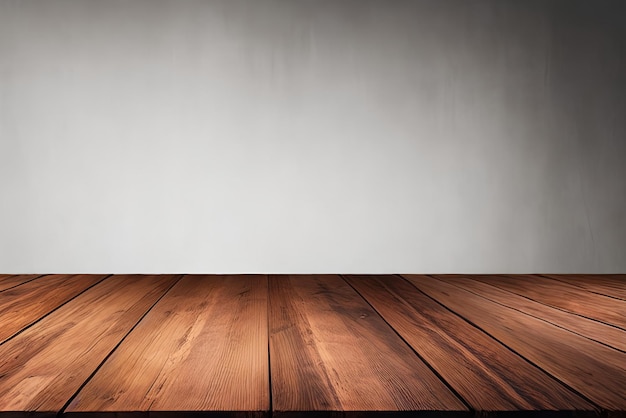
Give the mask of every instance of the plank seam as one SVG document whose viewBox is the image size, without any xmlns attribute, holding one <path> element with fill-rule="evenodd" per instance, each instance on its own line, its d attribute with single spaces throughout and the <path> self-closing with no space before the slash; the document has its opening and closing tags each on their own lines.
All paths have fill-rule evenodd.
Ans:
<svg viewBox="0 0 626 418">
<path fill-rule="evenodd" d="M 164 296 L 168 294 L 171 289 L 177 284 L 184 275 L 178 275 L 178 278 L 173 283 L 146 311 L 105 357 L 95 369 L 80 386 L 62 407 L 56 415 L 59 418 L 63 417 L 66 409 L 80 392 L 97 373 L 117 349 L 132 332 L 141 322 L 145 317 Z"/>
<path fill-rule="evenodd" d="M 471 413 L 475 413 L 476 411 L 456 390 L 442 375 L 411 346 L 404 338 L 384 317 L 351 283 L 345 279 L 344 275 L 340 274 L 341 279 L 357 293 L 378 315 L 393 331 L 403 342 L 435 375 L 463 404 Z"/>
<path fill-rule="evenodd" d="M 0 293 L 8 290 L 13 289 L 24 284 L 28 283 L 43 277 L 48 275 L 50 274 L 43 274 L 33 278 L 26 281 L 10 287 L 0 290 Z M 11 277 L 13 276 L 8 276 Z"/>
<path fill-rule="evenodd" d="M 515 311 L 527 316 L 537 319 L 561 329 L 602 345 L 621 352 L 626 353 L 626 351 L 620 349 L 612 346 L 606 343 L 592 338 L 560 325 L 554 323 L 547 319 L 526 312 L 511 306 L 507 305 L 482 294 L 476 292 L 470 289 L 458 284 L 453 280 L 449 281 L 444 281 L 444 282 L 480 297 L 488 300 L 496 304 Z M 433 275 L 428 275 L 438 280 L 442 280 Z M 550 305 L 542 305 L 551 308 L 553 308 Z M 564 313 L 571 314 L 568 311 Z M 511 293 L 519 296 L 521 296 L 514 293 Z M 601 324 L 608 325 L 603 323 Z"/>
<path fill-rule="evenodd" d="M 574 312 L 552 305 L 538 301 L 528 296 L 507 289 L 485 281 L 481 281 L 481 282 L 516 295 L 520 296 L 537 303 L 574 315 L 588 319 L 605 325 L 610 326 L 623 331 L 626 331 L 625 329 L 619 326 L 602 321 L 595 318 L 590 317 Z M 432 274 L 427 276 L 432 277 Z M 503 277 L 507 277 L 506 275 Z"/>
<path fill-rule="evenodd" d="M 590 399 L 565 383 L 524 356 L 483 329 L 479 326 L 455 311 L 448 307 L 438 300 L 424 292 L 415 285 L 409 280 L 400 275 L 398 275 L 419 291 L 440 305 L 472 326 L 476 328 L 518 356 L 525 361 L 539 370 L 547 376 L 551 378 L 569 390 L 573 393 L 589 403 L 596 408 L 598 412 L 602 413 L 608 410 L 606 410 Z M 440 280 L 432 275 L 425 275 L 435 280 Z"/>
<path fill-rule="evenodd" d="M 52 310 L 31 323 L 27 325 L 4 340 L 0 342 L 0 345 L 4 344 L 9 341 L 16 337 L 25 331 L 41 321 L 59 309 L 79 296 L 85 292 L 90 289 L 112 276 L 112 274 L 109 274 L 90 286 L 84 289 L 69 299 L 62 303 Z"/>
<path fill-rule="evenodd" d="M 558 281 L 558 282 L 572 286 L 574 286 L 587 292 L 603 296 L 622 301 L 626 301 L 626 299 L 624 298 L 614 296 L 603 293 L 596 291 L 590 290 L 574 283 L 568 282 L 560 279 L 556 277 L 549 276 L 544 274 L 536 274 L 536 276 L 542 277 L 551 280 Z"/>
</svg>

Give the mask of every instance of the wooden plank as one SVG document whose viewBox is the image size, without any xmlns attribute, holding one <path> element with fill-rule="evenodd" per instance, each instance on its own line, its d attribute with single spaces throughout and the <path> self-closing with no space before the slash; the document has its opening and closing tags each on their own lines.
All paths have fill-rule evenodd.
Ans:
<svg viewBox="0 0 626 418">
<path fill-rule="evenodd" d="M 434 276 L 442 280 L 448 281 L 474 293 L 496 302 L 544 320 L 556 325 L 577 333 L 583 336 L 610 346 L 626 352 L 626 331 L 597 321 L 592 320 L 542 304 L 483 282 L 467 277 L 454 277 L 456 278 Z"/>
<path fill-rule="evenodd" d="M 65 411 L 67 416 L 112 417 L 118 413 L 133 412 L 133 417 L 153 415 L 160 412 L 170 412 L 174 414 L 219 411 L 224 415 L 265 416 L 269 410 L 269 387 L 267 319 L 267 277 L 259 275 L 249 276 L 184 276 L 140 323 L 78 394 Z"/>
<path fill-rule="evenodd" d="M 88 288 L 103 279 L 107 275 L 49 275 L 39 280 L 31 281 L 3 292 L 0 298 L 0 322 L 2 326 L 0 330 L 0 344 L 24 328 L 38 320 Z"/>
<path fill-rule="evenodd" d="M 592 292 L 624 300 L 626 300 L 626 275 L 557 275 L 552 274 L 548 275 L 541 275 L 571 284 Z"/>
<path fill-rule="evenodd" d="M 58 413 L 90 375 L 137 322 L 177 279 L 173 276 L 147 276 L 131 275 L 110 277 L 86 291 L 31 327 L 0 346 L 0 413 L 14 417 L 52 416 Z"/>
<path fill-rule="evenodd" d="M 10 289 L 35 279 L 41 276 L 37 274 L 28 274 L 26 275 L 2 275 L 5 277 L 0 277 L 0 292 Z"/>
<path fill-rule="evenodd" d="M 419 275 L 403 275 L 416 287 L 488 333 L 518 353 L 606 410 L 623 414 L 626 410 L 626 400 L 624 389 L 626 385 L 626 354 L 595 342 L 546 322 L 501 305 L 444 281 Z"/>
<path fill-rule="evenodd" d="M 475 275 L 470 277 L 523 296 L 546 305 L 622 328 L 626 330 L 626 301 L 588 292 L 576 286 L 534 275 Z"/>
<path fill-rule="evenodd" d="M 331 411 L 342 414 L 359 411 L 444 411 L 465 415 L 466 407 L 411 350 L 367 303 L 344 281 L 338 275 L 314 276 L 280 276 L 270 275 L 270 350 L 272 393 L 274 415 L 298 415 L 310 412 Z"/>
<path fill-rule="evenodd" d="M 595 415 L 596 411 L 592 405 L 576 395 L 542 371 L 483 332 L 468 323 L 422 293 L 402 278 L 391 276 L 349 276 L 345 278 L 422 357 L 432 367 L 461 395 L 474 410 L 479 411 L 481 416 L 493 415 L 497 412 L 524 411 L 528 412 L 547 411 L 568 411 L 577 416 L 586 410 L 589 415 Z"/>
</svg>

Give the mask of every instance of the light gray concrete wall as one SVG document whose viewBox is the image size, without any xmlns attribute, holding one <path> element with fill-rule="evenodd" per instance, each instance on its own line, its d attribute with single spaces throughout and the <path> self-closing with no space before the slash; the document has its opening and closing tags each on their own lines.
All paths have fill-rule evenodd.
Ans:
<svg viewBox="0 0 626 418">
<path fill-rule="evenodd" d="M 0 271 L 6 273 L 53 272 L 511 272 L 626 272 L 626 3 L 620 0 L 414 0 L 0 0 Z"/>
</svg>

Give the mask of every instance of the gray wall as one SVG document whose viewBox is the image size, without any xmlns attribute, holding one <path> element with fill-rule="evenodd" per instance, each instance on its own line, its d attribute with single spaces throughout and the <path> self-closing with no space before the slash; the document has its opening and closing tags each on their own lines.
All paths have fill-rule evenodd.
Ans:
<svg viewBox="0 0 626 418">
<path fill-rule="evenodd" d="M 619 0 L 349 0 L 0 0 L 0 272 L 469 272 L 626 272 L 626 2 Z"/>
</svg>

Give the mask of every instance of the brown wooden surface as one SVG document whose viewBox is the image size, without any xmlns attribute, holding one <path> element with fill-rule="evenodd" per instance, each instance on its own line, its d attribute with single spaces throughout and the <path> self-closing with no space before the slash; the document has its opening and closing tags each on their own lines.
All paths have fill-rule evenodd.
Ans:
<svg viewBox="0 0 626 418">
<path fill-rule="evenodd" d="M 0 345 L 0 418 L 71 416 L 75 418 L 159 418 L 249 415 L 368 417 L 404 414 L 434 417 L 508 415 L 549 418 L 594 415 L 591 404 L 604 408 L 598 418 L 626 418 L 626 354 L 623 350 L 626 331 L 573 313 L 573 308 L 589 316 L 621 307 L 618 295 L 624 276 L 569 276 L 542 279 L 531 275 L 497 278 L 517 285 L 517 292 L 486 282 L 494 276 L 447 275 L 439 279 L 421 276 L 401 277 L 277 276 L 171 276 L 113 275 L 90 287 L 95 276 L 42 276 L 0 275 L 0 283 L 14 283 L 0 292 L 0 333 L 11 327 L 22 329 Z M 520 289 L 542 301 L 519 295 Z M 608 300 L 619 305 L 599 306 Z"/>
<path fill-rule="evenodd" d="M 31 327 L 0 346 L 0 411 L 13 416 L 49 416 L 58 413 L 97 367 L 145 313 L 175 281 L 174 276 L 111 276 L 83 293 Z"/>
<path fill-rule="evenodd" d="M 466 407 L 455 396 L 353 289 L 337 275 L 323 276 L 270 276 L 269 296 L 270 300 L 270 351 L 273 407 L 275 413 L 305 411 L 393 411 L 412 410 L 465 411 Z"/>
<path fill-rule="evenodd" d="M 91 412 L 100 412 L 97 416 L 118 412 L 137 412 L 174 411 L 194 412 L 203 411 L 248 412 L 252 415 L 266 415 L 269 410 L 269 389 L 267 315 L 267 276 L 184 276 L 146 316 L 75 398 L 66 410 L 69 415 Z"/>
<path fill-rule="evenodd" d="M 543 276 L 551 278 L 571 284 L 592 292 L 621 299 L 626 301 L 626 275 L 559 275 L 552 274 Z"/>
<path fill-rule="evenodd" d="M 394 276 L 347 276 L 346 279 L 419 354 L 476 410 L 484 416 L 496 411 L 574 411 L 578 410 L 595 411 L 592 405 L 573 393 L 555 380 L 483 332 L 476 328 L 425 295 L 404 279 Z"/>
<path fill-rule="evenodd" d="M 440 279 L 452 283 L 493 301 L 520 311 L 569 330 L 591 339 L 626 352 L 626 332 L 618 328 L 548 306 L 469 277 L 457 277 L 435 276 Z"/>
<path fill-rule="evenodd" d="M 599 406 L 610 411 L 626 411 L 626 354 L 595 342 L 546 322 L 494 302 L 441 280 L 419 275 L 403 275 L 415 286 L 450 309 L 482 329 L 524 357 L 583 395 Z"/>
<path fill-rule="evenodd" d="M 626 301 L 619 300 L 614 298 L 589 292 L 576 286 L 559 281 L 532 275 L 479 275 L 470 277 L 476 280 L 482 281 L 523 296 L 544 304 L 625 329 L 626 329 Z"/>
<path fill-rule="evenodd" d="M 0 344 L 27 326 L 38 320 L 72 298 L 103 279 L 107 275 L 49 275 L 40 279 L 28 282 L 4 291 L 0 297 Z"/>
<path fill-rule="evenodd" d="M 0 275 L 0 292 L 5 291 L 9 289 L 35 279 L 41 276 L 37 274 L 27 274 L 23 275 Z"/>
</svg>

